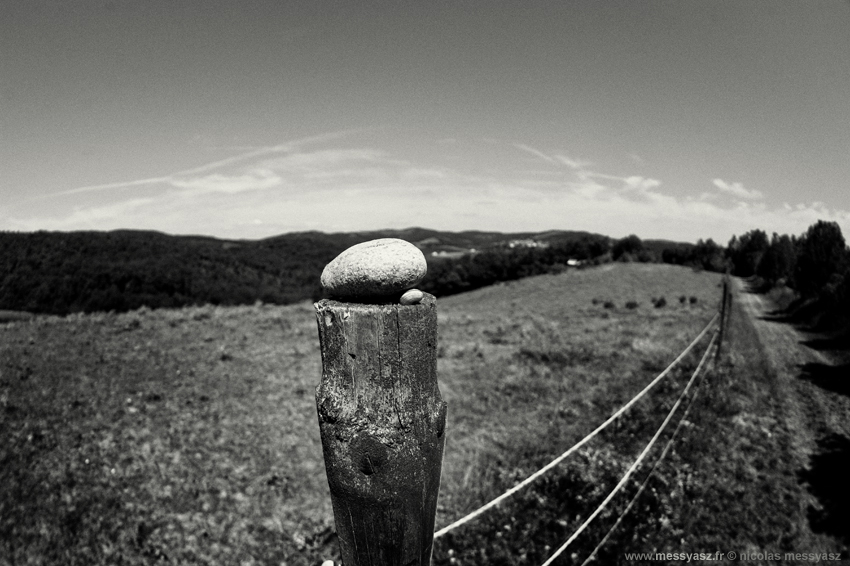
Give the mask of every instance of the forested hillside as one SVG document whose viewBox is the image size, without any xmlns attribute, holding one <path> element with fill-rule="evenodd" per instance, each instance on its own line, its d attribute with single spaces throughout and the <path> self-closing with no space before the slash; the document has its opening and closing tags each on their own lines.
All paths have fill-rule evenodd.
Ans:
<svg viewBox="0 0 850 566">
<path fill-rule="evenodd" d="M 261 301 L 280 304 L 292 302 L 316 294 L 318 286 L 317 272 L 346 245 L 346 237 L 311 233 L 294 234 L 256 242 L 224 241 L 211 238 L 170 236 L 154 232 L 118 231 L 114 232 L 30 233 L 0 233 L 0 308 L 61 314 L 70 312 L 111 310 L 124 311 L 144 305 L 151 307 L 171 307 L 192 304 L 243 304 Z"/>
<path fill-rule="evenodd" d="M 504 281 L 610 261 L 670 262 L 719 272 L 725 269 L 724 249 L 709 241 L 692 244 L 655 240 L 643 241 L 633 235 L 617 241 L 603 235 L 577 231 L 558 231 L 514 233 L 472 231 L 446 232 L 417 228 L 343 233 L 302 232 L 286 234 L 262 240 L 221 240 L 209 237 L 173 236 L 151 231 L 0 233 L 0 310 L 58 314 L 112 310 L 122 312 L 145 306 L 155 308 L 208 304 L 234 305 L 258 302 L 284 304 L 321 297 L 319 278 L 323 267 L 341 251 L 359 242 L 386 237 L 398 237 L 419 246 L 428 261 L 428 274 L 419 287 L 437 296 L 449 295 Z"/>
<path fill-rule="evenodd" d="M 577 232 L 562 232 L 507 234 L 492 232 L 441 232 L 416 228 L 404 230 L 326 234 L 318 232 L 293 233 L 257 241 L 231 241 L 205 237 L 175 236 L 145 231 L 0 233 L 0 309 L 58 314 L 99 311 L 128 311 L 144 305 L 152 308 L 173 307 L 195 304 L 249 304 L 259 301 L 280 305 L 320 296 L 319 277 L 324 266 L 341 251 L 359 242 L 382 237 L 399 237 L 417 244 L 430 260 L 429 275 L 422 287 L 436 294 L 447 294 L 544 271 L 574 255 L 582 259 L 608 251 L 608 237 Z"/>
</svg>

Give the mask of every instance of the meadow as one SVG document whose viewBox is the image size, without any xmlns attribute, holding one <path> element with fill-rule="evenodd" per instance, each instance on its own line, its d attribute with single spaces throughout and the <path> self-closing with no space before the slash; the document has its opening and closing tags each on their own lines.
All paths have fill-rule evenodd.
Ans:
<svg viewBox="0 0 850 566">
<path fill-rule="evenodd" d="M 312 303 L 285 306 L 196 307 L 39 317 L 0 324 L 0 564 L 105 564 L 313 565 L 338 556 L 313 397 L 322 370 Z M 629 399 L 681 352 L 719 310 L 721 275 L 663 264 L 609 264 L 499 284 L 439 300 L 438 376 L 449 411 L 437 526 L 442 527 L 491 499 L 575 443 Z M 768 543 L 799 550 L 795 527 L 801 513 L 795 499 L 801 489 L 783 462 L 787 436 L 746 321 L 733 315 L 725 354 L 712 371 L 675 447 L 630 515 L 599 555 L 599 564 L 625 563 L 622 552 L 743 550 Z M 436 540 L 433 564 L 533 565 L 542 562 L 607 494 L 661 422 L 696 363 L 700 350 L 611 428 L 527 490 L 481 518 Z M 565 557 L 563 564 L 583 561 L 625 505 L 626 494 L 586 532 Z"/>
</svg>

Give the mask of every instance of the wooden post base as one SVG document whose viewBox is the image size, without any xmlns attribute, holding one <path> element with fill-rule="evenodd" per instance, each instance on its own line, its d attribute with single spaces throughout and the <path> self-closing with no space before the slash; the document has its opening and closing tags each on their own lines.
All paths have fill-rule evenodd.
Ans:
<svg viewBox="0 0 850 566">
<path fill-rule="evenodd" d="M 445 436 L 446 408 L 438 389 L 436 371 L 437 324 L 435 298 L 427 293 L 421 303 L 415 305 L 347 303 L 324 299 L 316 304 L 323 368 L 322 380 L 316 391 L 317 410 L 326 468 L 344 566 L 424 566 L 430 564 L 436 509 Z"/>
</svg>

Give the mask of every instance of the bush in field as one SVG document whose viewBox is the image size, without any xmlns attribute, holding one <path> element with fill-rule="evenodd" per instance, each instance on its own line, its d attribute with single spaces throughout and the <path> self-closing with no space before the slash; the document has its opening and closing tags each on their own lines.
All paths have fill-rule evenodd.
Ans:
<svg viewBox="0 0 850 566">
<path fill-rule="evenodd" d="M 685 295 L 681 295 L 679 298 L 679 300 L 680 304 L 684 305 L 687 301 L 687 297 Z"/>
<path fill-rule="evenodd" d="M 607 309 L 611 309 L 615 308 L 615 304 L 611 301 L 605 301 L 604 305 L 602 306 Z"/>
<path fill-rule="evenodd" d="M 638 308 L 639 304 L 638 302 L 634 301 L 630 301 L 625 304 L 626 308 L 630 309 L 634 309 Z"/>
<path fill-rule="evenodd" d="M 654 307 L 657 308 L 661 308 L 665 307 L 667 303 L 665 298 L 663 297 L 658 298 L 654 303 Z"/>
<path fill-rule="evenodd" d="M 691 296 L 689 300 L 690 304 L 692 305 L 697 303 L 698 301 L 697 297 L 693 296 Z"/>
</svg>

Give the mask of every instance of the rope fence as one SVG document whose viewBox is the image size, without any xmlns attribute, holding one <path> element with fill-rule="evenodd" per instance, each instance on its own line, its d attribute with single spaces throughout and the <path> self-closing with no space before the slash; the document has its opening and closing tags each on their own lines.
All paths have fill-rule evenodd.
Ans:
<svg viewBox="0 0 850 566">
<path fill-rule="evenodd" d="M 458 520 L 442 528 L 434 534 L 434 539 L 440 538 L 455 529 L 471 521 L 496 506 L 546 473 L 587 443 L 624 413 L 673 370 L 681 361 L 702 339 L 721 315 L 718 312 L 692 342 L 655 378 L 629 401 L 595 429 L 573 446 L 522 481 L 489 502 Z M 701 368 L 705 355 L 697 369 Z M 673 409 L 678 408 L 679 400 Z M 713 337 L 709 350 L 714 341 Z M 584 524 L 579 530 L 583 530 Z"/>
<path fill-rule="evenodd" d="M 629 468 L 621 479 L 609 494 L 595 510 L 555 553 L 540 566 L 548 566 L 563 553 L 604 509 L 613 498 L 625 485 L 631 476 L 640 465 L 671 420 L 677 409 L 695 381 L 707 359 L 717 337 L 716 332 L 690 379 L 677 400 L 652 438 L 638 457 Z"/>
<path fill-rule="evenodd" d="M 701 386 L 705 376 L 704 372 L 703 375 L 697 385 L 693 395 L 689 400 L 684 412 L 676 427 L 673 431 L 665 446 L 630 501 L 618 517 L 616 521 L 582 564 L 581 566 L 586 566 L 595 558 L 596 554 L 607 541 L 623 520 L 645 489 L 658 466 L 665 457 L 672 446 L 681 428 L 686 421 L 694 402 L 699 394 Z M 716 348 L 720 348 L 720 331 L 714 335 L 717 340 Z"/>
</svg>

